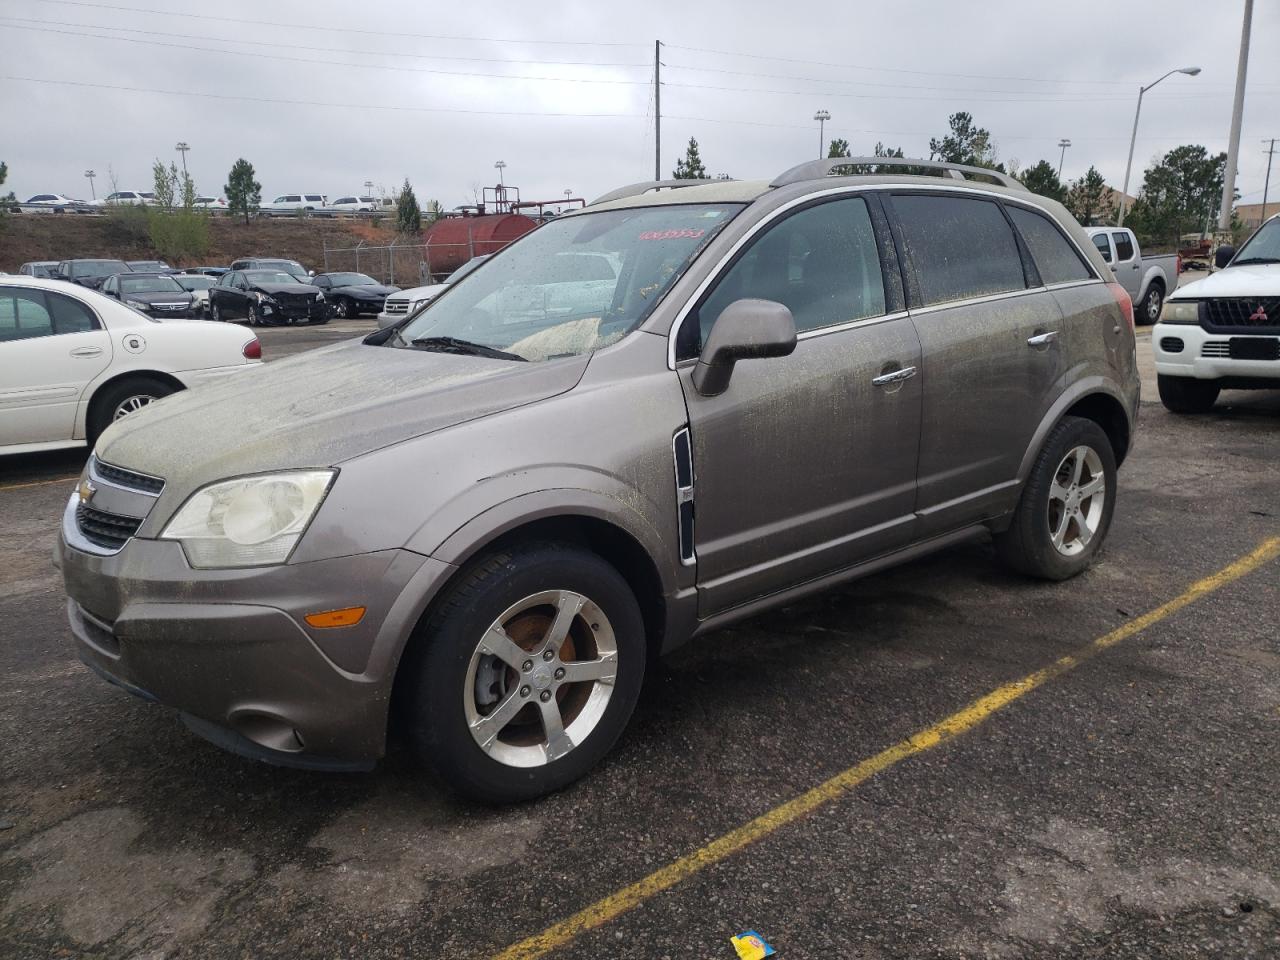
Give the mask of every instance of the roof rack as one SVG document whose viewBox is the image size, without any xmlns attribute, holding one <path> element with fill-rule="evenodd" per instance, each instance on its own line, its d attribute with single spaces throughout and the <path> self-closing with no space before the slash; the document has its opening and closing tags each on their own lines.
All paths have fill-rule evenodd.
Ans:
<svg viewBox="0 0 1280 960">
<path fill-rule="evenodd" d="M 829 176 L 837 169 L 856 166 L 928 168 L 944 172 L 948 177 L 959 180 L 976 179 L 986 179 L 1009 188 L 1025 190 L 1025 186 L 1013 177 L 993 169 L 935 160 L 925 160 L 897 157 L 846 157 L 808 161 L 786 170 L 772 181 L 770 186 L 776 188 L 795 183 L 819 179 Z"/>
<path fill-rule="evenodd" d="M 593 206 L 607 202 L 663 189 L 678 189 L 684 187 L 702 185 L 717 182 L 709 179 L 678 179 L 658 181 L 642 181 L 618 188 L 595 199 L 587 206 Z"/>
</svg>

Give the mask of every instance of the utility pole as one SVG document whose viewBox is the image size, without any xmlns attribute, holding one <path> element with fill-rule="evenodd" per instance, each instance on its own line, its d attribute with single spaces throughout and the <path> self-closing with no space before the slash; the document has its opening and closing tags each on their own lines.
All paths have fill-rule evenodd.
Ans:
<svg viewBox="0 0 1280 960">
<path fill-rule="evenodd" d="M 1265 222 L 1267 215 L 1267 207 L 1269 192 L 1269 182 L 1273 157 L 1275 150 L 1276 138 L 1271 138 L 1269 142 L 1267 171 L 1264 183 L 1264 187 L 1261 216 L 1261 221 Z"/>
<path fill-rule="evenodd" d="M 176 144 L 175 149 L 181 153 L 184 176 L 187 172 L 186 157 L 186 153 L 190 148 L 188 144 L 184 141 L 183 141 Z"/>
<path fill-rule="evenodd" d="M 654 106 L 655 128 L 655 156 L 654 181 L 662 181 L 661 148 L 661 114 L 660 91 L 661 86 L 660 77 L 660 52 L 661 42 L 655 39 L 654 78 Z"/>
<path fill-rule="evenodd" d="M 1219 212 L 1218 228 L 1221 233 L 1230 230 L 1242 119 L 1253 6 L 1253 0 L 1245 0 L 1242 32 L 1229 141 L 1221 206 Z"/>
</svg>

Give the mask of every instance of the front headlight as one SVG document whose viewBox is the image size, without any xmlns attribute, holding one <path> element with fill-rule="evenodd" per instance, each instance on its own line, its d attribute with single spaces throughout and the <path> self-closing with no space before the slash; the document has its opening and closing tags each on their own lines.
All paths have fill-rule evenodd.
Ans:
<svg viewBox="0 0 1280 960">
<path fill-rule="evenodd" d="M 409 313 L 417 313 L 422 307 L 431 302 L 431 298 L 425 299 L 413 300 L 410 305 Z"/>
<path fill-rule="evenodd" d="M 146 312 L 149 308 L 149 304 L 145 303 L 145 302 L 129 299 L 125 301 L 126 305 L 140 311 Z"/>
<path fill-rule="evenodd" d="M 198 568 L 246 567 L 285 563 L 323 499 L 335 475 L 330 469 L 259 475 L 214 483 L 194 493 L 165 527 L 159 538 L 180 541 L 191 566 Z"/>
<path fill-rule="evenodd" d="M 325 296 L 323 291 L 317 291 L 317 302 L 325 302 Z"/>
<path fill-rule="evenodd" d="M 267 304 L 275 305 L 277 301 L 271 296 L 265 293 L 257 293 L 258 303 Z"/>
<path fill-rule="evenodd" d="M 1199 324 L 1199 301 L 1188 301 L 1166 300 L 1161 312 L 1160 322 L 1178 324 Z"/>
</svg>

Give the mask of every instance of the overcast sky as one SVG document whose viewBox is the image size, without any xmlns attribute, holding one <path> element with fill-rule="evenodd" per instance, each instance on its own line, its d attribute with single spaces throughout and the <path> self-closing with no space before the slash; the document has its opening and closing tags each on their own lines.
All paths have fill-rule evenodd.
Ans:
<svg viewBox="0 0 1280 960">
<path fill-rule="evenodd" d="M 662 171 L 667 177 L 690 136 L 697 136 L 709 172 L 743 178 L 767 177 L 818 153 L 817 109 L 828 109 L 827 137 L 846 137 L 856 153 L 869 153 L 877 139 L 927 157 L 929 137 L 945 134 L 948 114 L 968 109 L 992 134 L 1004 161 L 1058 160 L 1058 138 L 1070 137 L 1063 178 L 1076 178 L 1093 163 L 1116 188 L 1121 184 L 1138 89 L 1174 67 L 1201 66 L 1199 77 L 1172 76 L 1145 97 L 1131 193 L 1151 159 L 1184 142 L 1226 150 L 1243 0 L 961 4 L 911 0 L 872 4 L 801 0 L 786 3 L 546 0 L 537 3 L 281 0 L 67 2 L 0 0 L 2 153 L 19 199 L 44 191 L 89 198 L 85 168 L 96 169 L 98 196 L 110 190 L 108 169 L 122 189 L 150 189 L 152 159 L 176 160 L 175 142 L 189 142 L 188 164 L 201 192 L 219 195 L 237 156 L 253 162 L 266 200 L 285 192 L 356 193 L 367 179 L 390 192 L 407 176 L 419 195 L 454 207 L 497 179 L 496 160 L 525 199 L 559 199 L 567 188 L 589 199 L 617 185 L 653 177 L 653 41 L 662 40 Z M 1267 159 L 1261 138 L 1280 135 L 1280 4 L 1263 0 L 1255 11 L 1238 180 L 1243 202 L 1260 202 Z"/>
</svg>

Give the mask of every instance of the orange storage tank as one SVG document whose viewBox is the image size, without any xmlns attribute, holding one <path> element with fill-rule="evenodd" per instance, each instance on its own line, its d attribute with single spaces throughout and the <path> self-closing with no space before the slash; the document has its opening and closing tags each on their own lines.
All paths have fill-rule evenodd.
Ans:
<svg viewBox="0 0 1280 960">
<path fill-rule="evenodd" d="M 440 277 L 447 276 L 474 256 L 493 253 L 537 227 L 536 221 L 524 214 L 503 214 L 449 218 L 438 221 L 430 227 L 425 236 L 429 267 L 433 276 Z"/>
</svg>

